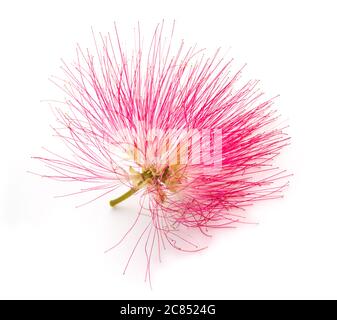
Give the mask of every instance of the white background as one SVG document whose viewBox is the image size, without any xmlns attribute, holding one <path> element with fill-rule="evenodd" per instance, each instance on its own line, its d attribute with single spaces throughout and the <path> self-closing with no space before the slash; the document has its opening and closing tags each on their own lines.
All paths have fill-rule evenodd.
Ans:
<svg viewBox="0 0 337 320">
<path fill-rule="evenodd" d="M 337 25 L 335 1 L 145 1 L 32 1 L 2 1 L 0 5 L 0 99 L 1 108 L 0 233 L 0 298 L 178 298 L 192 299 L 219 298 L 337 298 L 337 270 L 336 147 L 337 106 L 336 102 L 337 48 L 336 35 Z M 74 208 L 80 201 L 76 198 L 56 199 L 52 196 L 72 190 L 69 185 L 41 179 L 25 172 L 40 167 L 29 156 L 42 154 L 41 146 L 55 147 L 58 142 L 49 137 L 52 133 L 49 125 L 54 120 L 50 108 L 39 100 L 63 97 L 48 80 L 49 75 L 59 73 L 60 58 L 68 60 L 73 57 L 76 41 L 86 46 L 91 40 L 91 25 L 98 31 L 111 31 L 115 19 L 122 30 L 131 30 L 138 20 L 145 25 L 154 26 L 163 19 L 177 21 L 177 39 L 182 37 L 192 46 L 195 42 L 212 50 L 217 47 L 232 48 L 230 53 L 240 63 L 248 63 L 247 74 L 262 80 L 263 87 L 271 96 L 279 93 L 278 107 L 290 126 L 288 132 L 292 137 L 292 145 L 286 149 L 278 162 L 294 174 L 284 199 L 261 203 L 249 209 L 249 216 L 260 224 L 246 226 L 233 230 L 219 230 L 210 242 L 208 250 L 197 254 L 184 254 L 168 251 L 161 264 L 154 262 L 152 274 L 153 290 L 143 281 L 144 269 L 141 252 L 130 265 L 129 272 L 123 277 L 122 272 L 132 244 L 127 244 L 108 254 L 103 253 L 124 231 L 136 211 L 136 203 L 131 201 L 122 205 L 119 210 L 111 210 L 104 199 L 79 209 Z"/>
</svg>

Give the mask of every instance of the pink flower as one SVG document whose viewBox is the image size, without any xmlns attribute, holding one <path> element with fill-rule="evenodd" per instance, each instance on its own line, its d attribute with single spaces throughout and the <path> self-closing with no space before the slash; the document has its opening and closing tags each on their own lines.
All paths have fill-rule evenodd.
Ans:
<svg viewBox="0 0 337 320">
<path fill-rule="evenodd" d="M 110 34 L 95 39 L 96 50 L 93 54 L 78 47 L 76 61 L 70 65 L 63 63 L 64 80 L 55 82 L 68 97 L 57 111 L 57 119 L 62 128 L 54 130 L 70 151 L 68 155 L 60 155 L 52 153 L 50 157 L 36 157 L 48 165 L 55 172 L 46 176 L 57 180 L 86 182 L 90 186 L 80 192 L 101 190 L 100 197 L 126 184 L 129 190 L 118 198 L 110 201 L 110 205 L 114 206 L 136 193 L 141 195 L 142 206 L 133 227 L 138 220 L 141 211 L 149 210 L 150 220 L 139 240 L 144 240 L 147 258 L 150 262 L 155 245 L 159 253 L 168 244 L 180 250 L 193 251 L 201 249 L 194 241 L 187 240 L 186 233 L 193 233 L 198 243 L 194 230 L 207 237 L 209 228 L 224 228 L 242 220 L 237 211 L 257 201 L 278 198 L 287 184 L 285 172 L 273 165 L 273 161 L 290 139 L 278 124 L 278 114 L 272 107 L 274 99 L 266 98 L 259 89 L 257 80 L 245 82 L 239 80 L 243 69 L 232 72 L 232 61 L 226 61 L 218 57 L 219 51 L 208 59 L 204 51 L 194 48 L 185 48 L 183 42 L 175 49 L 171 38 L 164 40 L 163 23 L 155 29 L 148 51 L 142 48 L 140 31 L 138 35 L 136 48 L 130 56 L 123 49 L 116 30 L 114 41 Z M 150 263 L 147 264 L 147 277 L 150 273 Z"/>
</svg>

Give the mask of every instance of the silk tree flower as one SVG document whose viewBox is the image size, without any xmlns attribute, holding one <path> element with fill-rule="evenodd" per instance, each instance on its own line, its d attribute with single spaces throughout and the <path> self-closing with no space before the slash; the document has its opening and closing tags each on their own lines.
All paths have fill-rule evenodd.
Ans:
<svg viewBox="0 0 337 320">
<path fill-rule="evenodd" d="M 204 247 L 199 245 L 202 236 L 208 236 L 211 229 L 231 227 L 244 220 L 243 209 L 257 201 L 278 198 L 288 183 L 286 172 L 273 164 L 283 147 L 289 143 L 289 138 L 280 125 L 279 115 L 274 107 L 274 98 L 266 98 L 257 80 L 243 81 L 241 77 L 244 68 L 234 70 L 233 61 L 219 57 L 219 50 L 209 57 L 206 52 L 195 47 L 186 48 L 183 41 L 175 45 L 171 31 L 166 38 L 161 23 L 155 30 L 148 47 L 144 49 L 141 33 L 138 28 L 135 49 L 131 54 L 124 50 L 116 28 L 113 35 L 94 35 L 95 50 L 91 52 L 77 47 L 75 62 L 68 64 L 63 62 L 62 69 L 65 76 L 52 80 L 68 97 L 55 108 L 58 124 L 54 131 L 68 149 L 63 155 L 48 150 L 48 156 L 35 157 L 45 163 L 53 172 L 42 176 L 58 180 L 82 183 L 79 192 L 100 192 L 93 200 L 126 188 L 118 197 L 110 200 L 110 207 L 119 206 L 121 202 L 136 194 L 140 195 L 140 208 L 130 229 L 119 243 L 126 238 L 144 212 L 149 216 L 148 224 L 141 234 L 135 248 L 143 241 L 148 262 L 146 276 L 150 276 L 150 261 L 155 251 L 160 256 L 163 248 L 169 246 L 184 251 L 197 251 Z"/>
</svg>

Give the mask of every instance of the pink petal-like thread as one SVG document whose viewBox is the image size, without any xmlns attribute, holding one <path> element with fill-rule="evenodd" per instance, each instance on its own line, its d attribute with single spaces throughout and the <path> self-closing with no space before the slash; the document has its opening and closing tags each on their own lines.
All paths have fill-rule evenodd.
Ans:
<svg viewBox="0 0 337 320">
<path fill-rule="evenodd" d="M 94 54 L 77 46 L 77 60 L 70 65 L 63 62 L 64 80 L 58 79 L 53 82 L 67 95 L 67 100 L 55 112 L 61 128 L 54 128 L 55 133 L 64 143 L 70 152 L 68 156 L 56 154 L 48 150 L 50 157 L 34 157 L 43 161 L 55 173 L 43 176 L 58 180 L 88 183 L 88 187 L 75 193 L 101 191 L 100 195 L 89 202 L 102 197 L 121 186 L 127 186 L 131 189 L 117 201 L 113 200 L 109 203 L 113 206 L 135 193 L 139 193 L 141 197 L 141 208 L 127 233 L 113 248 L 120 244 L 134 228 L 143 212 L 149 213 L 149 222 L 141 234 L 127 262 L 126 269 L 138 245 L 143 241 L 147 262 L 145 280 L 150 279 L 150 263 L 155 250 L 159 258 L 166 244 L 182 251 L 197 251 L 204 248 L 199 245 L 201 236 L 209 237 L 209 229 L 232 227 L 246 218 L 237 212 L 259 200 L 279 198 L 287 185 L 289 174 L 273 165 L 273 161 L 290 139 L 279 124 L 279 116 L 272 106 L 275 99 L 266 99 L 258 87 L 258 81 L 254 80 L 243 83 L 239 80 L 243 67 L 233 73 L 232 69 L 233 62 L 218 58 L 219 50 L 208 59 L 203 51 L 192 47 L 186 49 L 183 42 L 173 51 L 172 39 L 174 24 L 168 40 L 164 40 L 163 22 L 155 30 L 148 51 L 142 49 L 139 24 L 135 50 L 130 57 L 123 50 L 116 26 L 114 36 L 99 34 L 99 39 L 94 35 L 96 49 Z M 193 230 L 199 231 L 194 241 L 187 239 L 186 234 Z M 138 185 L 131 180 L 138 179 Z"/>
</svg>

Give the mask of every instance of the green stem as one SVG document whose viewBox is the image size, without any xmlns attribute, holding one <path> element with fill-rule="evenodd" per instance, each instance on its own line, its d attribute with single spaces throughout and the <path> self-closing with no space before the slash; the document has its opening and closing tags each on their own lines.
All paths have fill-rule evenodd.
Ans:
<svg viewBox="0 0 337 320">
<path fill-rule="evenodd" d="M 131 188 L 131 189 L 119 197 L 113 200 L 112 200 L 109 202 L 111 207 L 113 207 L 117 205 L 119 203 L 125 200 L 131 196 L 138 191 L 138 188 Z"/>
<path fill-rule="evenodd" d="M 119 197 L 113 200 L 109 200 L 111 201 L 109 203 L 111 207 L 113 207 L 120 203 L 121 202 L 127 199 L 134 194 L 148 182 L 148 179 L 147 179 L 138 183 L 138 184 L 136 187 L 132 188 L 125 193 Z"/>
</svg>

